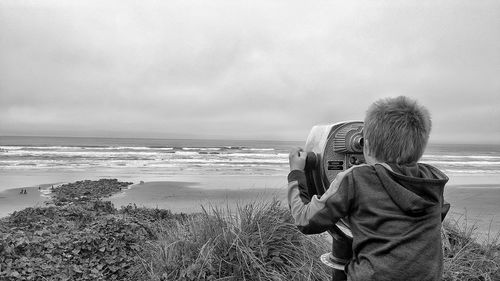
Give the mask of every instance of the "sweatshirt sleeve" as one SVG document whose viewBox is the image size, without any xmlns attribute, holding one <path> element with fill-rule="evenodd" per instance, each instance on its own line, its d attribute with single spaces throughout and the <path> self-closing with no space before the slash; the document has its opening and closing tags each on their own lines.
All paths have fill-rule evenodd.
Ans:
<svg viewBox="0 0 500 281">
<path fill-rule="evenodd" d="M 304 177 L 304 171 L 294 171 L 291 172 L 288 178 L 289 182 L 288 187 L 288 202 L 290 207 L 291 213 L 296 225 L 300 231 L 306 234 L 314 234 L 323 232 L 333 227 L 338 220 L 348 215 L 353 200 L 352 179 L 352 173 L 349 173 L 349 170 L 339 173 L 325 193 L 320 197 L 314 195 L 310 200 L 304 200 L 303 196 L 299 187 L 302 182 L 300 179 Z"/>
<path fill-rule="evenodd" d="M 450 208 L 450 203 L 446 202 L 448 201 L 443 200 L 443 202 L 441 210 L 441 220 L 442 222 L 445 218 Z"/>
</svg>

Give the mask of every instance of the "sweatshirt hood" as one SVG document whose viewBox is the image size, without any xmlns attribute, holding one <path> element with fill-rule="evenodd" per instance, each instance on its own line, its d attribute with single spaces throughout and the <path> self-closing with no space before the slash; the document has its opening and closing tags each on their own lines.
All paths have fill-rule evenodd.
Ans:
<svg viewBox="0 0 500 281">
<path fill-rule="evenodd" d="M 430 165 L 419 163 L 411 165 L 381 164 L 374 165 L 376 172 L 383 186 L 395 204 L 405 213 L 416 216 L 428 213 L 437 206 L 441 206 L 443 202 L 441 202 L 444 187 L 448 180 L 447 176 L 436 168 Z"/>
</svg>

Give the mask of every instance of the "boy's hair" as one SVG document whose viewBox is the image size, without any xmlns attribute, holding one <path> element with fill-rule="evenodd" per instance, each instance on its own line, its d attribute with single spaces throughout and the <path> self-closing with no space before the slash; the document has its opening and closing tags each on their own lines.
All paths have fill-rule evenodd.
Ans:
<svg viewBox="0 0 500 281">
<path fill-rule="evenodd" d="M 370 154 L 378 160 L 391 163 L 404 164 L 410 164 L 418 161 L 424 152 L 429 136 L 431 128 L 431 120 L 429 112 L 425 107 L 418 105 L 416 101 L 404 96 L 400 96 L 395 98 L 389 98 L 381 99 L 373 103 L 367 111 L 364 123 L 364 137 L 368 142 Z"/>
</svg>

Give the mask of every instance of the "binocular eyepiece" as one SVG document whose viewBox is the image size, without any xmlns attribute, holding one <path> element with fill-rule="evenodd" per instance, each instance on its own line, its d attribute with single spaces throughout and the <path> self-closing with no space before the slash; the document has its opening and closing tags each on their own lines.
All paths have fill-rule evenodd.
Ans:
<svg viewBox="0 0 500 281">
<path fill-rule="evenodd" d="M 351 144 L 352 151 L 356 153 L 362 153 L 363 151 L 364 142 L 364 138 L 363 137 L 359 135 L 355 135 L 352 139 Z"/>
</svg>

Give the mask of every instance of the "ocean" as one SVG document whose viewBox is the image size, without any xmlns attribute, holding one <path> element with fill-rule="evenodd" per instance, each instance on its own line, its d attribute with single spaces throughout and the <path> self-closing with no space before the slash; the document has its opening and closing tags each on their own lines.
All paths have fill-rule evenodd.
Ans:
<svg viewBox="0 0 500 281">
<path fill-rule="evenodd" d="M 292 147 L 303 146 L 304 142 L 220 140 L 171 139 L 109 138 L 32 137 L 4 137 L 0 138 L 0 190 L 19 187 L 105 177 L 118 178 L 122 180 L 138 181 L 167 180 L 200 176 L 235 176 L 286 177 L 288 170 L 288 152 Z M 446 173 L 460 178 L 479 177 L 498 178 L 500 174 L 500 145 L 461 145 L 429 144 L 421 161 L 436 166 Z"/>
</svg>

